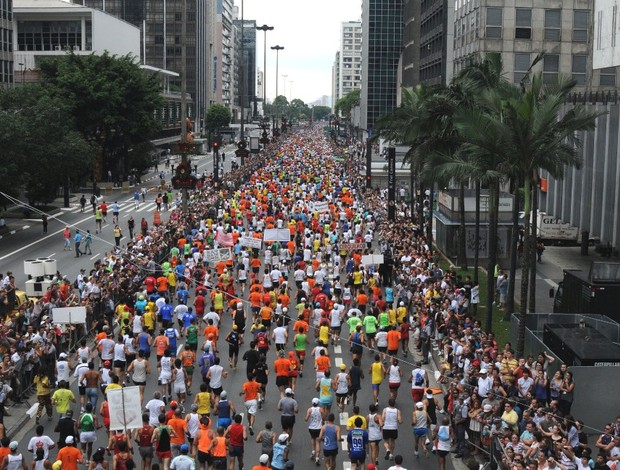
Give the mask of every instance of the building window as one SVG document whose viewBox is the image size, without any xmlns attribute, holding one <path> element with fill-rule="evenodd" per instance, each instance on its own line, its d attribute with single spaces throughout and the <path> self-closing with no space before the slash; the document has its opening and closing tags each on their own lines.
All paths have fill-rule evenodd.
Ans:
<svg viewBox="0 0 620 470">
<path fill-rule="evenodd" d="M 578 85 L 584 86 L 586 82 L 587 56 L 585 55 L 573 55 L 572 60 L 572 79 L 576 81 Z"/>
<path fill-rule="evenodd" d="M 514 60 L 514 83 L 521 83 L 523 79 L 526 75 L 528 71 L 531 64 L 530 61 L 530 53 L 515 53 Z"/>
<path fill-rule="evenodd" d="M 486 13 L 486 37 L 494 39 L 501 39 L 502 35 L 503 15 L 503 8 L 487 8 Z"/>
<path fill-rule="evenodd" d="M 532 10 L 524 8 L 516 8 L 516 20 L 515 39 L 531 39 Z"/>
<path fill-rule="evenodd" d="M 552 41 L 560 41 L 561 37 L 561 9 L 554 9 L 552 10 L 545 10 L 544 31 L 544 39 Z"/>
<path fill-rule="evenodd" d="M 616 67 L 608 67 L 606 68 L 600 69 L 600 86 L 607 86 L 616 87 Z"/>
<path fill-rule="evenodd" d="M 543 79 L 544 83 L 557 83 L 558 78 L 559 66 L 559 54 L 549 54 L 544 56 L 543 65 Z"/>
<path fill-rule="evenodd" d="M 573 25 L 573 42 L 587 42 L 588 31 L 589 11 L 585 10 L 574 10 Z"/>
</svg>

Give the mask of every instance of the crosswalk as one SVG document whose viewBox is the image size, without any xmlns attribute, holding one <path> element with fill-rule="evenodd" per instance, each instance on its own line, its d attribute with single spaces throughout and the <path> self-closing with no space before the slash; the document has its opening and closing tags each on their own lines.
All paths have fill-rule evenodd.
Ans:
<svg viewBox="0 0 620 470">
<path fill-rule="evenodd" d="M 140 202 L 137 208 L 132 198 L 127 201 L 119 203 L 119 218 L 126 218 L 133 213 L 145 213 L 154 212 L 158 204 L 152 201 Z M 64 210 L 65 213 L 81 213 L 81 206 L 78 204 L 74 204 L 68 209 Z M 92 208 L 90 204 L 88 204 L 84 209 L 84 213 L 92 213 Z M 112 214 L 110 206 L 109 204 L 107 218 L 111 220 Z M 169 204 L 169 211 L 174 208 L 175 204 Z M 162 205 L 162 212 L 163 210 L 163 203 Z"/>
</svg>

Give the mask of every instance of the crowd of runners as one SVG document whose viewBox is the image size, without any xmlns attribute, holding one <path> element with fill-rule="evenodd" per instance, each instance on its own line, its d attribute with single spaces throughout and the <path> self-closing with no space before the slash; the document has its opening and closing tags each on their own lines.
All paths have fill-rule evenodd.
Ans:
<svg viewBox="0 0 620 470">
<path fill-rule="evenodd" d="M 2 468 L 13 470 L 30 460 L 33 469 L 76 470 L 80 461 L 95 470 L 158 466 L 164 470 L 268 468 L 279 470 L 308 467 L 308 454 L 312 464 L 334 470 L 344 440 L 351 469 L 402 468 L 403 454 L 414 448 L 414 455 L 436 453 L 441 470 L 454 443 L 457 457 L 488 449 L 490 436 L 501 434 L 530 458 L 539 458 L 545 436 L 533 435 L 538 426 L 554 440 L 575 447 L 571 437 L 572 374 L 563 367 L 560 378 L 546 378 L 548 357 L 515 361 L 509 346 L 501 347 L 481 329 L 474 307 L 477 285 L 439 267 L 424 236 L 424 223 L 428 223 L 428 196 L 416 208 L 413 224 L 407 204 L 397 203 L 397 223 L 387 223 L 385 192 L 361 188 L 359 148 L 339 149 L 317 128 L 288 135 L 227 176 L 217 189 L 208 180 L 201 190 L 190 192 L 188 210 L 171 209 L 168 220 L 136 233 L 127 247 L 114 246 L 89 273 L 82 272 L 74 284 L 62 279 L 49 290 L 22 330 L 9 335 L 10 360 L 23 360 L 30 368 L 38 401 L 36 435 L 28 446 L 32 459 L 17 453 L 17 443 L 2 439 Z M 106 392 L 128 385 L 138 385 L 144 410 L 143 427 L 132 432 L 110 431 L 105 442 L 97 439 L 97 429 L 111 426 Z M 86 339 L 70 354 L 62 332 L 53 323 L 48 306 L 70 303 L 99 308 L 92 339 Z M 448 393 L 443 398 L 427 365 L 433 347 L 444 359 L 441 380 L 449 383 Z M 297 416 L 305 421 L 311 444 L 298 449 L 291 443 Z M 256 424 L 257 413 L 267 405 L 280 412 L 280 423 Z M 258 462 L 244 462 L 244 447 L 249 440 L 262 449 Z M 237 391 L 226 386 L 239 365 L 245 368 L 246 380 Z M 57 413 L 56 440 L 44 435 L 43 413 L 51 420 Z M 310 403 L 300 403 L 295 399 L 299 385 L 317 390 Z M 230 248 L 232 257 L 209 262 L 207 253 L 216 248 Z M 336 347 L 350 352 L 351 364 L 334 361 Z M 350 414 L 345 430 L 335 422 L 344 409 Z M 145 397 L 145 385 L 156 382 L 158 391 Z M 368 411 L 362 411 L 357 401 L 368 398 Z M 535 417 L 546 416 L 554 425 L 541 424 Z M 414 430 L 411 435 L 402 436 L 403 423 Z M 414 411 L 403 414 L 405 400 Z"/>
</svg>

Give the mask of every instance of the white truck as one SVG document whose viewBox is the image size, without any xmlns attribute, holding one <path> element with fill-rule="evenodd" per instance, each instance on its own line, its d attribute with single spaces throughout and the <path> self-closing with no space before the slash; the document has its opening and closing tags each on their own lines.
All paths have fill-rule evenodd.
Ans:
<svg viewBox="0 0 620 470">
<path fill-rule="evenodd" d="M 537 236 L 542 239 L 545 244 L 570 244 L 574 245 L 578 243 L 579 235 L 579 229 L 554 217 L 540 211 L 538 212 L 537 227 Z"/>
</svg>

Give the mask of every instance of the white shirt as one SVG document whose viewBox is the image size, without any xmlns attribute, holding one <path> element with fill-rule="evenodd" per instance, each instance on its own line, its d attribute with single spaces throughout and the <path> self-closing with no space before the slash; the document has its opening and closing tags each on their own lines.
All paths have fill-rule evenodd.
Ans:
<svg viewBox="0 0 620 470">
<path fill-rule="evenodd" d="M 66 360 L 58 360 L 57 363 L 56 367 L 57 373 L 57 378 L 58 382 L 59 382 L 63 380 L 67 382 L 68 384 L 70 377 L 70 371 L 68 363 Z"/>
<path fill-rule="evenodd" d="M 152 399 L 145 405 L 145 409 L 149 411 L 149 424 L 153 426 L 159 426 L 159 421 L 158 419 L 160 414 L 162 413 L 161 408 L 165 407 L 165 403 L 161 400 L 157 399 Z"/>
<path fill-rule="evenodd" d="M 31 438 L 28 445 L 27 450 L 35 454 L 37 448 L 44 448 L 44 459 L 49 459 L 49 452 L 50 446 L 52 446 L 56 443 L 49 437 L 45 435 L 40 436 L 36 436 Z"/>
<path fill-rule="evenodd" d="M 287 339 L 287 331 L 285 327 L 281 326 L 280 327 L 276 327 L 273 332 L 273 334 L 274 340 L 276 344 L 285 344 Z"/>
<path fill-rule="evenodd" d="M 222 386 L 223 368 L 221 365 L 217 365 L 213 364 L 209 369 L 210 375 L 210 384 L 211 388 L 218 388 Z"/>
</svg>

